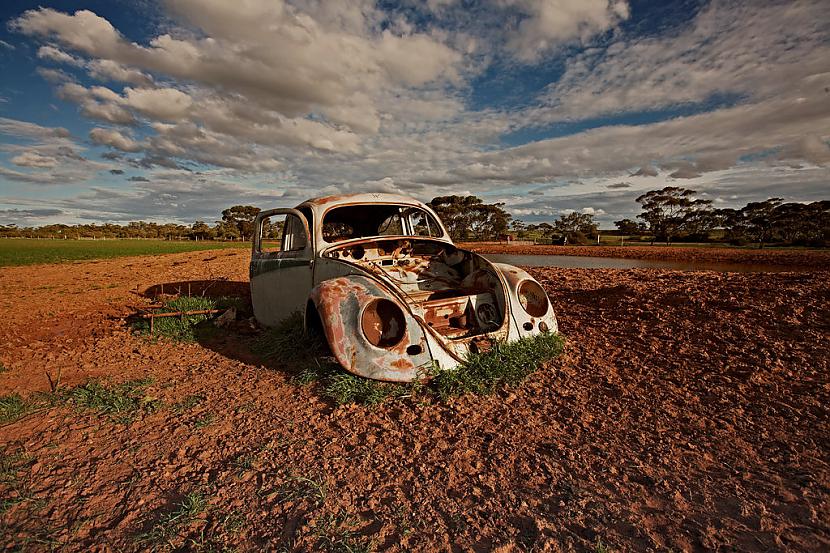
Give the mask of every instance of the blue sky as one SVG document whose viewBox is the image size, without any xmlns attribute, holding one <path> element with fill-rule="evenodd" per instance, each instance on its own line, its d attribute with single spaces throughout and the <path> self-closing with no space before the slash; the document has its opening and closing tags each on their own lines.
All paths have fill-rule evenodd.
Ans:
<svg viewBox="0 0 830 553">
<path fill-rule="evenodd" d="M 31 226 L 54 222 L 213 221 L 226 206 L 242 203 L 264 207 L 294 205 L 308 197 L 337 192 L 390 191 L 428 200 L 437 195 L 472 194 L 505 204 L 515 217 L 531 222 L 550 220 L 574 210 L 593 214 L 603 226 L 638 213 L 634 199 L 644 191 L 669 185 L 692 187 L 724 208 L 776 195 L 797 202 L 830 198 L 830 4 L 823 0 L 796 2 L 655 2 L 613 0 L 430 0 L 422 2 L 223 0 L 108 1 L 88 2 L 4 2 L 0 8 L 0 222 Z"/>
</svg>

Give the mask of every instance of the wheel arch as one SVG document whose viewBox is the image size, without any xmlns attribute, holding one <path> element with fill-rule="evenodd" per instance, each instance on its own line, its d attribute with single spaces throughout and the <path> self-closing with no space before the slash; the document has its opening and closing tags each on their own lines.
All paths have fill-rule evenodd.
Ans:
<svg viewBox="0 0 830 553">
<path fill-rule="evenodd" d="M 375 280 L 364 276 L 349 275 L 324 281 L 313 288 L 306 309 L 306 329 L 312 328 L 314 317 L 318 317 L 322 329 L 332 353 L 342 367 L 353 374 L 378 380 L 405 382 L 420 378 L 421 367 L 432 363 L 425 334 L 418 321 L 414 318 L 403 303 Z M 401 309 L 405 323 L 405 333 L 400 342 L 392 347 L 376 347 L 368 341 L 361 327 L 361 319 L 364 307 L 374 299 L 387 299 L 392 301 Z M 418 345 L 417 353 L 411 353 L 411 345 Z"/>
</svg>

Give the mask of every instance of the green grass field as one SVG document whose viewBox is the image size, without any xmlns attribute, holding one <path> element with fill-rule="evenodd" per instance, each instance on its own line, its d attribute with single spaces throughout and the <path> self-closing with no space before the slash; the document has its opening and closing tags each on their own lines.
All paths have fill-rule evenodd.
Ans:
<svg viewBox="0 0 830 553">
<path fill-rule="evenodd" d="M 24 265 L 46 263 L 56 263 L 72 261 L 121 257 L 125 256 L 152 255 L 229 248 L 250 248 L 250 242 L 173 241 L 146 239 L 76 240 L 22 239 L 0 238 L 0 266 Z"/>
</svg>

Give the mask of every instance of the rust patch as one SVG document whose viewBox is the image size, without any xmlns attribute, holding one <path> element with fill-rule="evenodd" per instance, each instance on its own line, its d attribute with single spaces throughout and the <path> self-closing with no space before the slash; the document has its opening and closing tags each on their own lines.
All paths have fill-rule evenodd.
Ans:
<svg viewBox="0 0 830 553">
<path fill-rule="evenodd" d="M 406 370 L 410 370 L 414 368 L 414 364 L 407 359 L 403 358 L 399 358 L 391 362 L 391 366 L 396 369 L 403 371 Z"/>
<path fill-rule="evenodd" d="M 495 342 L 492 338 L 485 336 L 480 336 L 472 339 L 470 346 L 471 350 L 475 353 L 484 353 L 491 350 L 495 344 Z"/>
<path fill-rule="evenodd" d="M 432 328 L 442 335 L 449 337 L 459 337 L 479 334 L 496 330 L 500 325 L 495 306 L 495 301 L 492 294 L 488 292 L 483 293 L 472 290 L 458 290 L 453 292 L 454 297 L 444 299 L 430 300 L 422 303 L 425 321 Z"/>
</svg>

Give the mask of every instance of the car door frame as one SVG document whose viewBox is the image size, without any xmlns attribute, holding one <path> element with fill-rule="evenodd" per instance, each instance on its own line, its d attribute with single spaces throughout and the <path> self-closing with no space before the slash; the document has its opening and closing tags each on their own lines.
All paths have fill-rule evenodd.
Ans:
<svg viewBox="0 0 830 553">
<path fill-rule="evenodd" d="M 306 216 L 295 208 L 278 208 L 259 212 L 254 220 L 252 241 L 251 260 L 249 271 L 252 304 L 256 320 L 266 326 L 275 326 L 291 315 L 296 311 L 303 312 L 309 294 L 313 286 L 313 271 L 315 254 L 313 237 Z M 276 215 L 283 215 L 296 217 L 302 224 L 306 239 L 305 246 L 302 250 L 295 250 L 263 253 L 261 249 L 263 220 Z M 285 233 L 288 228 L 284 227 L 281 242 L 281 249 L 285 244 Z"/>
</svg>

